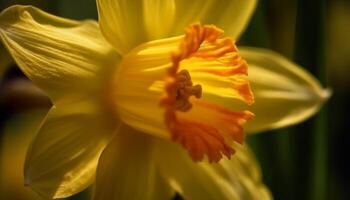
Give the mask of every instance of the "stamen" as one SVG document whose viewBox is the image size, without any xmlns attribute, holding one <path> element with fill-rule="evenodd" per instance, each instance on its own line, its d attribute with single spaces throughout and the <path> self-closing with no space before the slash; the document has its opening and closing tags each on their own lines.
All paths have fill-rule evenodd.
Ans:
<svg viewBox="0 0 350 200">
<path fill-rule="evenodd" d="M 184 112 L 188 111 L 192 108 L 192 104 L 190 103 L 189 99 L 191 96 L 195 96 L 196 98 L 200 98 L 202 95 L 202 87 L 199 85 L 193 85 L 190 74 L 187 70 L 182 70 L 177 74 L 176 79 L 177 85 L 176 83 L 177 89 L 177 93 L 175 106 L 176 110 L 178 110 Z"/>
</svg>

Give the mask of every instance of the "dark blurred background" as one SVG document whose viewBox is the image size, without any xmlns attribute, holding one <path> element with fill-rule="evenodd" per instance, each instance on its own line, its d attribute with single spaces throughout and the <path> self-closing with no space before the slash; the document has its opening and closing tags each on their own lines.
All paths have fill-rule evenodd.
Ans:
<svg viewBox="0 0 350 200">
<path fill-rule="evenodd" d="M 346 114 L 350 114 L 350 42 L 350 0 L 260 0 L 255 14 L 248 28 L 239 41 L 239 45 L 246 45 L 264 47 L 274 50 L 293 60 L 304 67 L 321 81 L 324 87 L 330 87 L 333 91 L 333 96 L 318 115 L 299 125 L 248 137 L 248 142 L 254 150 L 262 167 L 264 182 L 268 185 L 276 200 L 304 200 L 346 200 L 350 199 L 350 164 L 347 158 L 350 141 L 349 118 Z M 0 57 L 0 190 L 0 199 L 8 200 L 41 199 L 28 189 L 22 187 L 22 167 L 26 149 L 32 135 L 23 135 L 23 131 L 33 133 L 51 104 L 47 98 L 25 78 L 1 46 Z M 53 14 L 74 19 L 84 19 L 88 18 L 97 19 L 95 0 L 23 0 L 19 1 L 9 0 L 0 0 L 0 10 L 14 4 L 27 4 L 34 5 Z M 70 198 L 76 200 L 87 199 L 90 193 L 89 189 L 82 193 Z M 178 196 L 173 199 L 182 199 Z"/>
</svg>

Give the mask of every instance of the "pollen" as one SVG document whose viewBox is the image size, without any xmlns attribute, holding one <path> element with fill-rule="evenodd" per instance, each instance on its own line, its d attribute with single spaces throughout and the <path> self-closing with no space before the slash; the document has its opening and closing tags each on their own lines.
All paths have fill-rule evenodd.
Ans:
<svg viewBox="0 0 350 200">
<path fill-rule="evenodd" d="M 204 98 L 206 93 L 206 89 L 210 89 L 208 82 L 215 83 L 223 79 L 228 80 L 230 84 L 228 87 L 231 88 L 231 96 L 246 103 L 247 105 L 251 105 L 254 101 L 253 95 L 248 81 L 241 76 L 247 76 L 248 64 L 239 54 L 233 40 L 229 38 L 222 38 L 223 32 L 222 30 L 212 25 L 202 25 L 198 23 L 190 26 L 185 30 L 185 35 L 179 45 L 178 49 L 170 54 L 172 63 L 165 80 L 165 96 L 160 100 L 160 105 L 165 108 L 164 117 L 165 123 L 168 129 L 171 134 L 172 140 L 182 145 L 183 148 L 187 150 L 193 161 L 201 161 L 206 157 L 209 162 L 218 162 L 225 156 L 229 159 L 235 152 L 233 146 L 233 142 L 243 144 L 244 140 L 243 124 L 253 118 L 254 114 L 248 111 L 233 111 L 215 102 L 211 102 Z M 207 85 L 202 84 L 196 79 L 192 79 L 193 75 L 200 77 L 207 76 L 210 80 L 201 81 Z"/>
</svg>

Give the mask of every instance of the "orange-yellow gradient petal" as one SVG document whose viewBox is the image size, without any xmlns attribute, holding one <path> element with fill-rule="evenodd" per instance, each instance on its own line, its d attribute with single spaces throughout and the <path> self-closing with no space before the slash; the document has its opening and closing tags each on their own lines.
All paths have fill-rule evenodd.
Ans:
<svg viewBox="0 0 350 200">
<path fill-rule="evenodd" d="M 247 74 L 247 63 L 238 55 L 238 51 L 232 40 L 228 38 L 221 38 L 223 31 L 213 26 L 194 24 L 186 29 L 184 38 L 180 44 L 179 49 L 171 54 L 172 64 L 168 71 L 165 86 L 166 96 L 161 100 L 161 104 L 165 109 L 165 121 L 174 141 L 179 142 L 189 153 L 193 160 L 198 161 L 203 160 L 204 156 L 207 156 L 210 162 L 218 162 L 224 154 L 229 158 L 235 152 L 231 146 L 233 141 L 242 143 L 244 138 L 243 128 L 242 127 L 245 122 L 253 117 L 252 113 L 248 111 L 235 112 L 214 103 L 203 100 L 191 100 L 192 97 L 201 98 L 202 89 L 204 94 L 205 88 L 201 89 L 201 85 L 193 85 L 190 75 L 192 70 L 196 73 L 209 74 L 215 76 L 214 81 L 224 76 L 232 77 L 229 82 L 232 84 L 231 90 L 236 94 L 236 98 L 246 102 L 249 105 L 254 102 L 252 93 L 248 81 L 240 77 Z M 200 59 L 198 62 L 217 62 L 217 68 L 201 68 L 195 59 L 191 61 L 190 58 Z M 183 64 L 182 60 L 189 60 Z M 188 74 L 184 77 L 184 71 Z"/>
</svg>

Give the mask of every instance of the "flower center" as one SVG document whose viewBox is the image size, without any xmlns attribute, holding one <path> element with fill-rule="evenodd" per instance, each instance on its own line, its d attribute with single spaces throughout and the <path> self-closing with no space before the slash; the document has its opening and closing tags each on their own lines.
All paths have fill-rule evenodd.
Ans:
<svg viewBox="0 0 350 200">
<path fill-rule="evenodd" d="M 201 85 L 193 85 L 190 74 L 187 70 L 182 70 L 177 74 L 176 79 L 176 87 L 177 93 L 175 106 L 176 110 L 182 111 L 185 112 L 191 109 L 192 108 L 192 104 L 190 103 L 189 99 L 191 96 L 195 96 L 196 98 L 200 98 L 202 95 L 202 89 Z"/>
<path fill-rule="evenodd" d="M 124 55 L 112 82 L 113 90 L 111 99 L 121 120 L 137 130 L 167 139 L 171 139 L 184 147 L 194 161 L 200 161 L 207 158 L 209 162 L 218 162 L 223 156 L 230 157 L 235 151 L 232 145 L 236 143 L 243 144 L 244 138 L 243 125 L 254 116 L 251 112 L 244 110 L 231 110 L 232 106 L 228 104 L 220 98 L 240 100 L 250 105 L 255 101 L 247 78 L 248 72 L 248 64 L 240 55 L 234 41 L 227 37 L 223 37 L 223 31 L 212 25 L 193 24 L 185 30 L 185 34 L 181 36 L 152 41 L 140 45 Z"/>
</svg>

